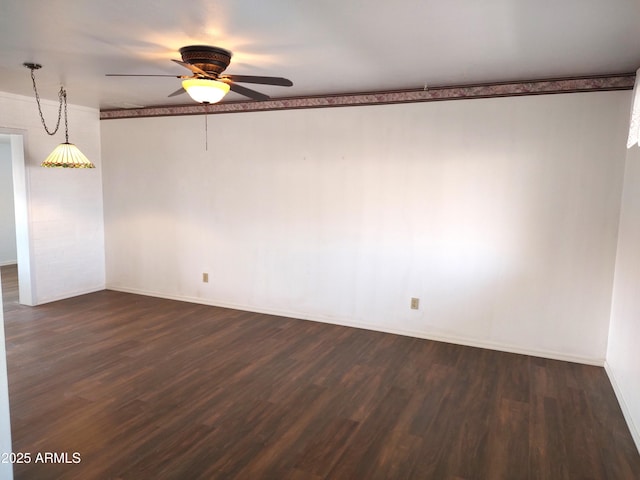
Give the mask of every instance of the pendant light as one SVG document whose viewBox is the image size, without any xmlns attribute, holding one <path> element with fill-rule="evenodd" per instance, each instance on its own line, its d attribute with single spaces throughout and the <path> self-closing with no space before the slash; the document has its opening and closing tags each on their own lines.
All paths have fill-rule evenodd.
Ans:
<svg viewBox="0 0 640 480">
<path fill-rule="evenodd" d="M 65 142 L 58 145 L 48 157 L 41 164 L 42 167 L 81 168 L 95 168 L 95 165 L 73 144 L 69 142 L 67 111 L 67 93 L 62 85 L 58 94 L 59 102 L 58 117 L 55 129 L 51 131 L 47 128 L 42 111 L 40 103 L 40 99 L 37 91 L 34 70 L 41 68 L 41 65 L 32 63 L 24 63 L 23 65 L 31 70 L 31 78 L 41 121 L 45 130 L 48 135 L 53 135 L 59 130 L 62 114 L 62 108 L 64 104 L 65 138 Z"/>
</svg>

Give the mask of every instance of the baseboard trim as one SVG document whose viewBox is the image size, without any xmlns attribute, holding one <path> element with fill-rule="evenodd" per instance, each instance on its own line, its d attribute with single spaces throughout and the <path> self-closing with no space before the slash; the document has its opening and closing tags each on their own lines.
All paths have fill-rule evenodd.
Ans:
<svg viewBox="0 0 640 480">
<path fill-rule="evenodd" d="M 237 304 L 210 299 L 171 294 L 107 284 L 106 289 L 116 291 L 200 304 L 232 309 L 318 322 L 412 337 L 473 347 L 544 358 L 602 367 L 606 359 L 586 357 L 545 350 L 532 349 L 474 338 L 443 334 L 438 332 L 418 331 L 391 328 L 378 325 L 360 322 L 347 318 L 319 315 L 311 315 L 307 313 L 260 307 L 252 305 Z"/>
<path fill-rule="evenodd" d="M 640 453 L 640 430 L 636 427 L 626 401 L 617 381 L 614 373 L 609 363 L 605 360 L 604 367 L 605 371 L 607 374 L 622 411 L 632 437 L 639 453 Z"/>
<path fill-rule="evenodd" d="M 8 260 L 10 261 L 6 261 L 0 262 L 0 267 L 6 266 L 10 266 L 17 265 L 17 261 L 15 260 Z"/>
<path fill-rule="evenodd" d="M 44 299 L 37 298 L 37 303 L 33 306 L 36 306 L 54 302 L 71 298 L 78 296 L 97 292 L 105 290 L 105 286 L 101 286 L 83 290 L 79 290 L 67 293 L 58 296 L 43 298 Z"/>
</svg>

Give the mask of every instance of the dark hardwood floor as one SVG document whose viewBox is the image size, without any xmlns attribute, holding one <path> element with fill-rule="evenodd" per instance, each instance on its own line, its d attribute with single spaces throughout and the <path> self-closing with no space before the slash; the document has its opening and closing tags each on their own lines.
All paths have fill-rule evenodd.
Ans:
<svg viewBox="0 0 640 480">
<path fill-rule="evenodd" d="M 640 460 L 604 370 L 600 368 L 336 326 L 107 291 L 31 308 L 18 305 L 14 269 L 2 268 L 14 452 L 55 452 L 80 453 L 80 464 L 15 464 L 15 479 L 349 479 L 550 479 L 640 479 Z"/>
</svg>

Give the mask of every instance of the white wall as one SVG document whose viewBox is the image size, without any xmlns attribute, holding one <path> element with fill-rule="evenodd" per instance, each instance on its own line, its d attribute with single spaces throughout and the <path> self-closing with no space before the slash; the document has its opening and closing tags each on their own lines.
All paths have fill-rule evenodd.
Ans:
<svg viewBox="0 0 640 480">
<path fill-rule="evenodd" d="M 634 146 L 629 152 L 627 157 L 618 245 L 610 331 L 606 367 L 639 451 L 640 448 L 640 275 L 640 148 Z"/>
<path fill-rule="evenodd" d="M 102 187 L 100 153 L 100 129 L 99 112 L 94 109 L 68 105 L 70 141 L 76 144 L 96 165 L 96 169 L 48 169 L 38 166 L 56 145 L 64 141 L 64 128 L 54 137 L 47 136 L 41 124 L 34 98 L 0 92 L 0 128 L 20 130 L 26 132 L 24 140 L 25 144 L 26 205 L 20 205 L 20 211 L 26 211 L 30 243 L 29 250 L 31 258 L 32 280 L 35 285 L 35 303 L 39 304 L 104 288 L 104 227 L 102 213 Z M 55 124 L 58 103 L 45 101 L 42 106 L 50 127 Z"/>
<path fill-rule="evenodd" d="M 11 147 L 7 136 L 0 135 L 0 266 L 4 265 L 15 264 L 17 261 L 15 221 L 13 191 L 13 185 Z"/>
<path fill-rule="evenodd" d="M 107 275 L 108 288 L 306 318 L 603 365 L 606 352 L 624 157 L 625 126 L 630 95 L 629 91 L 294 111 L 261 112 L 208 117 L 209 149 L 206 153 L 203 116 L 102 121 Z M 409 310 L 410 297 L 420 297 L 420 311 Z M 202 272 L 209 272 L 209 284 L 201 283 Z"/>
</svg>

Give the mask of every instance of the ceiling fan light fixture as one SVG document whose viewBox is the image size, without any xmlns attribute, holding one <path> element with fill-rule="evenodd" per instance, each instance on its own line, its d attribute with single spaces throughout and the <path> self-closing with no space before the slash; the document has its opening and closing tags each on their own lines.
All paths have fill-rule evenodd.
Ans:
<svg viewBox="0 0 640 480">
<path fill-rule="evenodd" d="M 193 100 L 200 103 L 216 103 L 222 100 L 222 98 L 230 91 L 230 85 L 224 82 L 210 79 L 193 78 L 183 80 L 182 85 Z"/>
<path fill-rule="evenodd" d="M 79 149 L 73 144 L 65 142 L 57 146 L 47 158 L 42 162 L 41 166 L 44 167 L 81 168 L 96 168 Z"/>
</svg>

